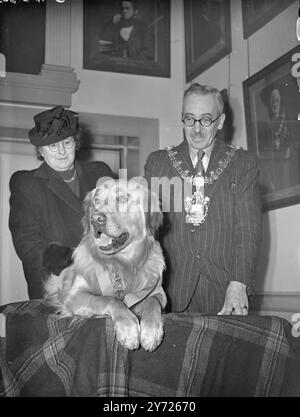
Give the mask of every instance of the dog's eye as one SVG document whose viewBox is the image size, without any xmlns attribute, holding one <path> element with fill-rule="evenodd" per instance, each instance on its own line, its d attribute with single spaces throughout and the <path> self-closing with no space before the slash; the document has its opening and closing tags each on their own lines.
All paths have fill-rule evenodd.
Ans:
<svg viewBox="0 0 300 417">
<path fill-rule="evenodd" d="M 102 215 L 97 217 L 97 221 L 100 223 L 104 223 L 105 221 L 105 217 L 106 216 Z"/>
</svg>

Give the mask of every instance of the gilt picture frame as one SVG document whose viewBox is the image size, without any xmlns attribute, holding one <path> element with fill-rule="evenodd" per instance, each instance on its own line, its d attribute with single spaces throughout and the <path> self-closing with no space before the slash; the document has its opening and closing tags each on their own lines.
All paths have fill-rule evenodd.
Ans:
<svg viewBox="0 0 300 417">
<path fill-rule="evenodd" d="M 267 211 L 300 203 L 300 96 L 297 78 L 292 75 L 292 57 L 298 50 L 297 46 L 248 79 L 243 83 L 247 139 L 248 149 L 253 151 L 259 159 L 261 171 L 261 186 L 263 210 Z"/>
<path fill-rule="evenodd" d="M 270 21 L 277 15 L 295 1 L 293 0 L 242 0 L 243 31 L 244 39 L 248 38 L 254 33 Z"/>
<path fill-rule="evenodd" d="M 121 2 L 117 0 L 83 0 L 83 68 L 90 70 L 141 75 L 170 78 L 170 0 L 140 0 L 136 2 Z M 130 16 L 130 12 L 121 4 L 133 6 L 134 15 Z"/>
<path fill-rule="evenodd" d="M 190 82 L 196 77 L 231 52 L 231 28 L 230 5 L 230 0 L 184 0 L 185 37 L 186 73 L 186 83 Z"/>
</svg>

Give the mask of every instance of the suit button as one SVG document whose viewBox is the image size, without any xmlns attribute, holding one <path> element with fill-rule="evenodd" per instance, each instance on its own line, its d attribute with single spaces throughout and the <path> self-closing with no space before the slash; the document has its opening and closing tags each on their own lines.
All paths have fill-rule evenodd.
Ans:
<svg viewBox="0 0 300 417">
<path fill-rule="evenodd" d="M 199 259 L 201 259 L 201 254 L 199 254 L 201 253 L 197 254 L 196 258 Z"/>
</svg>

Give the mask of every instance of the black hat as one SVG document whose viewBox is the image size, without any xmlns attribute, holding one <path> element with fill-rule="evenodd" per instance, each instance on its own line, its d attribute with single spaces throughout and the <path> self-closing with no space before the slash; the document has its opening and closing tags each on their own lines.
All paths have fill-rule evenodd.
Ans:
<svg viewBox="0 0 300 417">
<path fill-rule="evenodd" d="M 28 135 L 31 143 L 36 146 L 43 146 L 52 144 L 60 141 L 68 137 L 72 136 L 78 132 L 78 114 L 70 110 L 66 110 L 61 106 L 57 106 L 49 110 L 37 114 L 34 118 L 35 127 L 30 130 Z"/>
</svg>

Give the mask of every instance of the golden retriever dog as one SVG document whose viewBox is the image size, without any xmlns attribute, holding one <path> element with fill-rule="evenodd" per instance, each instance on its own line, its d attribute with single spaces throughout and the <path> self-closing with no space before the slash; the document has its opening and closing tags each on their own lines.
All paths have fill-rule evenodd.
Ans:
<svg viewBox="0 0 300 417">
<path fill-rule="evenodd" d="M 83 220 L 84 232 L 82 240 L 74 251 L 72 259 L 73 263 L 62 271 L 58 276 L 51 274 L 45 285 L 45 297 L 58 305 L 62 315 L 67 316 L 77 315 L 84 316 L 109 316 L 112 320 L 118 341 L 128 349 L 136 349 L 140 346 L 151 352 L 161 343 L 163 336 L 163 326 L 162 311 L 166 305 L 166 296 L 162 287 L 162 275 L 165 265 L 161 247 L 154 237 L 155 232 L 162 222 L 162 215 L 157 197 L 149 192 L 143 181 L 100 179 L 95 189 L 88 193 L 84 201 L 84 215 Z M 152 206 L 148 210 L 149 200 Z"/>
</svg>

